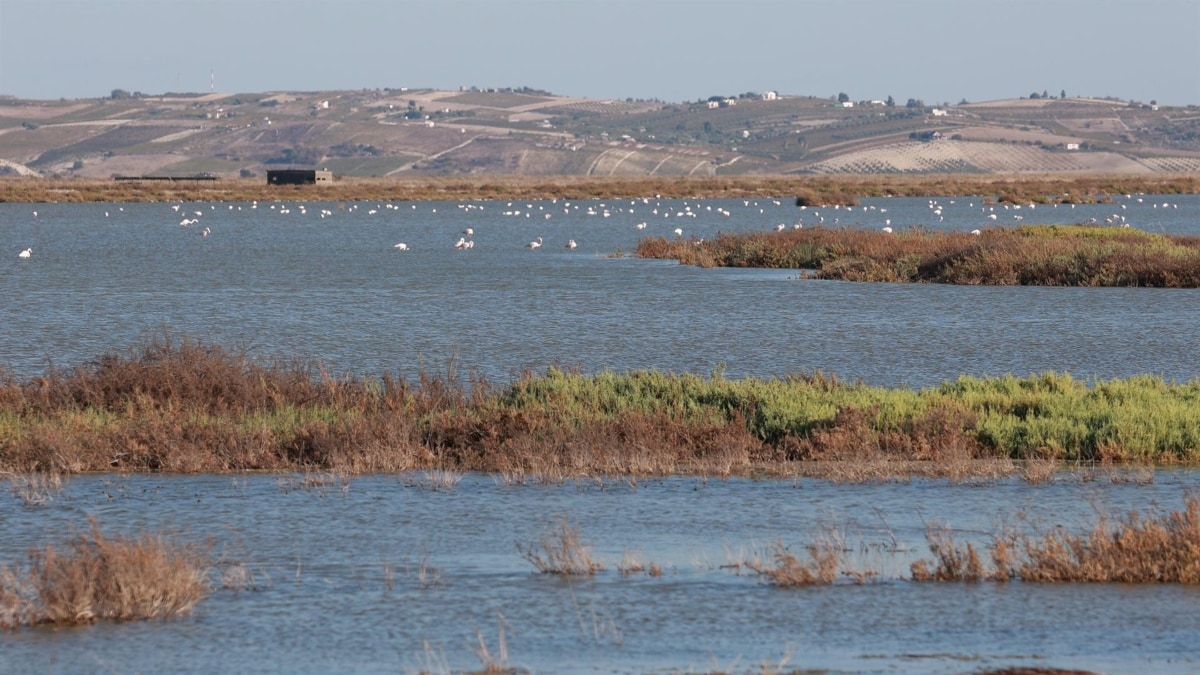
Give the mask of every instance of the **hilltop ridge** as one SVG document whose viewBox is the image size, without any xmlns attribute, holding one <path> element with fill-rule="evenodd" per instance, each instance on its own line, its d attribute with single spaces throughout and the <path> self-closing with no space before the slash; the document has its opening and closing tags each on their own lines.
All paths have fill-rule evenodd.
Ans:
<svg viewBox="0 0 1200 675">
<path fill-rule="evenodd" d="M 40 101 L 0 97 L 0 174 L 102 178 L 125 175 L 253 177 L 273 168 L 325 166 L 341 176 L 462 176 L 466 175 L 711 176 L 814 174 L 1089 173 L 1200 172 L 1200 109 L 1078 97 L 1047 97 L 933 106 L 910 100 L 908 104 L 752 93 L 681 103 L 565 97 L 528 89 L 483 90 L 375 89 L 350 91 L 181 94 L 143 95 L 115 90 L 110 98 Z"/>
</svg>

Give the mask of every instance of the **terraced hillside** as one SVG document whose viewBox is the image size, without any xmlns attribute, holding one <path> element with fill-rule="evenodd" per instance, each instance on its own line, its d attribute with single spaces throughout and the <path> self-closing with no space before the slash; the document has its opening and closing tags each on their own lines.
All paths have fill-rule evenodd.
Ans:
<svg viewBox="0 0 1200 675">
<path fill-rule="evenodd" d="M 935 107 L 863 101 L 848 106 L 827 98 L 784 95 L 770 100 L 753 92 L 686 103 L 572 98 L 526 89 L 449 91 L 386 89 L 351 91 L 131 95 L 117 89 L 109 99 L 34 101 L 0 96 L 0 174 L 55 176 L 174 175 L 260 176 L 271 167 L 323 166 L 342 176 L 513 174 L 517 175 L 692 176 L 755 174 L 1106 172 L 1112 173 L 1193 172 L 1200 170 L 1200 110 L 1093 98 L 1025 99 Z"/>
</svg>

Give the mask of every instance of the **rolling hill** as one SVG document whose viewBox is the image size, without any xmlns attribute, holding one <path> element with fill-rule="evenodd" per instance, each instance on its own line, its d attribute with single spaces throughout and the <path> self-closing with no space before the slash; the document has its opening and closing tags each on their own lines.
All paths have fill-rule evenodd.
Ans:
<svg viewBox="0 0 1200 675">
<path fill-rule="evenodd" d="M 1200 171 L 1200 109 L 1163 107 L 1110 99 L 1037 98 L 935 107 L 862 101 L 848 105 L 824 97 L 744 95 L 686 103 L 570 98 L 527 89 L 458 91 L 380 89 L 355 91 L 181 94 L 148 95 L 118 91 L 103 99 L 44 101 L 0 97 L 0 175 L 108 177 L 117 175 L 256 176 L 271 168 L 326 167 L 343 176 L 474 175 L 725 176 L 755 174 L 877 174 L 1059 172 L 1147 173 Z"/>
</svg>

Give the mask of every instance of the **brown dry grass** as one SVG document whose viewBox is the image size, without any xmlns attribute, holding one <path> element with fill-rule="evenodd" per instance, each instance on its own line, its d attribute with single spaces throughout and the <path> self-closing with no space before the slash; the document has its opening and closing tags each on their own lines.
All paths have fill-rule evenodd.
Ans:
<svg viewBox="0 0 1200 675">
<path fill-rule="evenodd" d="M 533 544 L 516 544 L 519 553 L 542 573 L 569 576 L 590 576 L 605 569 L 604 564 L 592 555 L 590 545 L 584 542 L 579 531 L 565 519 L 559 517 L 554 526 L 541 535 L 538 542 Z"/>
<path fill-rule="evenodd" d="M 947 174 L 920 176 L 802 176 L 674 177 L 494 176 L 466 178 L 339 178 L 332 186 L 268 186 L 263 179 L 234 179 L 205 182 L 150 182 L 80 179 L 0 178 L 0 202 L 192 201 L 359 200 L 501 199 L 653 197 L 675 198 L 756 197 L 800 197 L 812 204 L 851 204 L 860 198 L 892 195 L 913 196 L 994 195 L 999 200 L 1019 202 L 1057 200 L 1084 201 L 1103 199 L 1108 195 L 1135 192 L 1174 194 L 1200 192 L 1200 176 L 1193 174 L 1142 175 L 1098 174 L 1062 176 L 1050 174 L 976 175 Z"/>
<path fill-rule="evenodd" d="M 1075 534 L 1058 528 L 1032 535 L 1018 535 L 1009 529 L 992 534 L 991 566 L 985 564 L 972 544 L 957 546 L 949 529 L 931 526 L 926 537 L 935 560 L 919 560 L 912 565 L 912 578 L 917 581 L 967 581 L 1019 579 L 1028 582 L 1056 583 L 1157 583 L 1200 584 L 1200 497 L 1188 496 L 1183 510 L 1143 515 L 1133 511 L 1116 520 L 1102 513 L 1088 532 Z"/>
<path fill-rule="evenodd" d="M 806 549 L 808 561 L 803 561 L 779 540 L 770 545 L 766 553 L 768 560 L 764 560 L 761 554 L 741 564 L 775 585 L 785 587 L 794 587 L 832 584 L 837 578 L 846 546 L 842 535 L 834 526 L 827 526 Z"/>
<path fill-rule="evenodd" d="M 51 545 L 30 552 L 27 571 L 0 568 L 0 627 L 45 624 L 70 625 L 91 623 L 103 619 L 120 621 L 169 618 L 187 613 L 211 590 L 208 578 L 211 561 L 206 548 L 179 543 L 163 535 L 143 534 L 137 537 L 107 537 L 93 520 L 89 531 L 73 538 L 61 550 Z"/>
</svg>

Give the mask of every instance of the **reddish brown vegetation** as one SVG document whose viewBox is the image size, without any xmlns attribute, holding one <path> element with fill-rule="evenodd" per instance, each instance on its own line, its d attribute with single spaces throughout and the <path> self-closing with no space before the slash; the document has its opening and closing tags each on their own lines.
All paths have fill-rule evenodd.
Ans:
<svg viewBox="0 0 1200 675">
<path fill-rule="evenodd" d="M 1155 235 L 1133 229 L 1078 226 L 1027 226 L 1016 228 L 988 228 L 979 235 L 916 230 L 898 234 L 841 228 L 833 229 L 818 227 L 767 233 L 723 234 L 709 241 L 649 238 L 638 243 L 638 257 L 676 259 L 682 263 L 707 266 L 803 269 L 810 278 L 868 282 L 924 282 L 977 285 L 1109 286 L 1200 287 L 1200 237 Z"/>
</svg>

